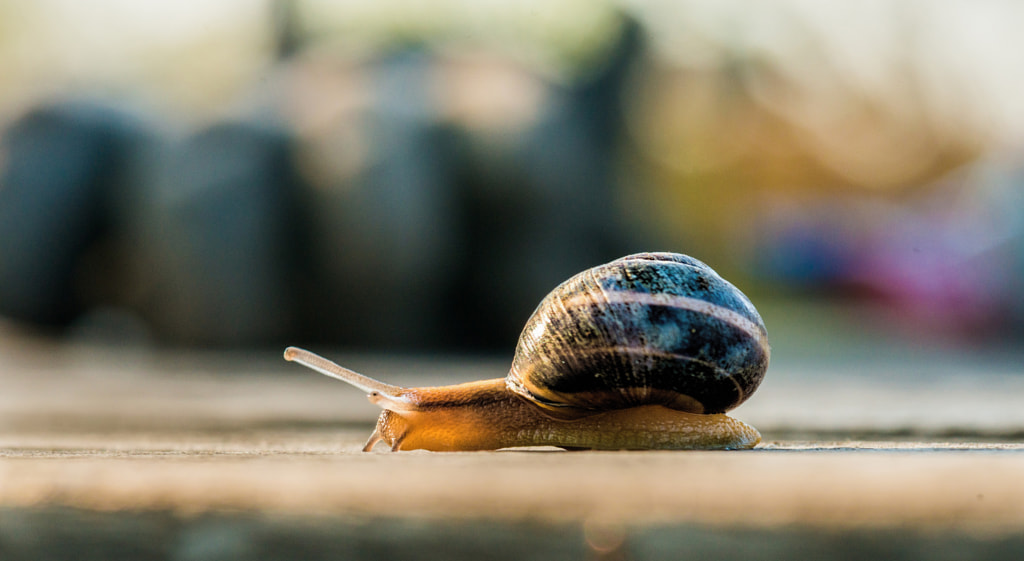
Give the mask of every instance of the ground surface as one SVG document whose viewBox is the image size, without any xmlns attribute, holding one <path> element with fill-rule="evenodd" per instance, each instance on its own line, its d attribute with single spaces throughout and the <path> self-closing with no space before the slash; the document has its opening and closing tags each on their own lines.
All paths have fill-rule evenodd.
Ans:
<svg viewBox="0 0 1024 561">
<path fill-rule="evenodd" d="M 1021 558 L 1024 545 L 1024 375 L 1015 353 L 806 352 L 796 356 L 777 346 L 772 369 L 762 389 L 734 414 L 763 430 L 765 442 L 755 450 L 738 452 L 566 452 L 547 449 L 456 454 L 359 452 L 377 412 L 358 391 L 284 361 L 274 352 L 247 354 L 158 352 L 57 344 L 7 330 L 0 362 L 0 559 L 371 559 L 384 558 L 547 559 L 776 558 Z M 503 374 L 503 360 L 341 356 L 336 357 L 356 369 L 402 384 L 447 383 Z"/>
</svg>

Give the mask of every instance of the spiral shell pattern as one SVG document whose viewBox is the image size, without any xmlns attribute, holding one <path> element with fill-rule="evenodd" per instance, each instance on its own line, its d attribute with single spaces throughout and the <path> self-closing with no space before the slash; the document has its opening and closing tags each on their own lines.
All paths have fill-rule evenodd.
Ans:
<svg viewBox="0 0 1024 561">
<path fill-rule="evenodd" d="M 630 255 L 583 272 L 562 283 L 543 300 L 528 321 L 521 336 L 507 381 L 509 389 L 540 405 L 556 417 L 573 418 L 608 410 L 655 404 L 693 413 L 720 413 L 736 407 L 754 392 L 767 370 L 770 353 L 764 322 L 748 298 L 704 263 L 688 256 L 671 253 L 645 253 Z"/>
</svg>

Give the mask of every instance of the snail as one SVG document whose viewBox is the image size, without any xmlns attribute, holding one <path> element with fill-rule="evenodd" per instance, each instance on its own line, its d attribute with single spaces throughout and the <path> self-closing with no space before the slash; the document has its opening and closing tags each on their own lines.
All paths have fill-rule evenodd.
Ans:
<svg viewBox="0 0 1024 561">
<path fill-rule="evenodd" d="M 405 388 L 384 383 L 349 370 L 306 350 L 289 346 L 283 357 L 367 391 L 369 400 L 384 409 L 363 451 L 369 451 L 382 440 L 394 451 L 420 449 L 439 451 L 482 450 L 527 446 L 553 446 L 568 449 L 738 449 L 754 447 L 761 439 L 758 430 L 723 413 L 745 401 L 759 385 L 767 369 L 770 352 L 764 322 L 748 298 L 704 263 L 683 254 L 641 252 L 584 271 L 563 282 L 541 301 L 523 329 L 508 377 L 440 387 Z"/>
</svg>

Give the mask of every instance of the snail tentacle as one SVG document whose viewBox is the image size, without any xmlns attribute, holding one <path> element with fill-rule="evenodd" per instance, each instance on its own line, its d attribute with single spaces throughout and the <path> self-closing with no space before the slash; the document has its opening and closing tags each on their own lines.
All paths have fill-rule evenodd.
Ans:
<svg viewBox="0 0 1024 561">
<path fill-rule="evenodd" d="M 376 428 L 370 436 L 362 449 L 363 452 L 368 452 L 372 450 L 375 445 L 384 439 L 379 428 Z"/>
<path fill-rule="evenodd" d="M 296 362 L 320 373 L 347 383 L 366 392 L 371 402 L 385 409 L 391 409 L 399 411 L 411 411 L 418 410 L 417 405 L 409 398 L 409 390 L 403 387 L 384 383 L 341 366 L 319 355 L 297 347 L 288 347 L 284 353 L 285 360 Z"/>
</svg>

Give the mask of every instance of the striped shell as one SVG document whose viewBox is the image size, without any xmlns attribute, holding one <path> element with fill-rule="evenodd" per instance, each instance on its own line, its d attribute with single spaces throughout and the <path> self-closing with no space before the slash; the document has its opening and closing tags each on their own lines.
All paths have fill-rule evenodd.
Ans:
<svg viewBox="0 0 1024 561">
<path fill-rule="evenodd" d="M 508 388 L 560 417 L 573 418 L 608 410 L 655 404 L 693 413 L 719 413 L 732 409 L 748 398 L 761 382 L 768 365 L 770 352 L 764 322 L 748 298 L 704 263 L 685 255 L 669 253 L 643 253 L 630 255 L 583 272 L 562 283 L 541 302 L 525 326 L 507 380 Z"/>
</svg>

